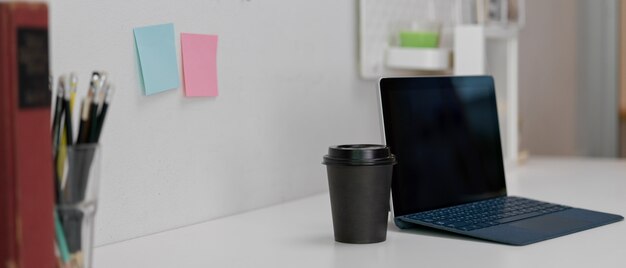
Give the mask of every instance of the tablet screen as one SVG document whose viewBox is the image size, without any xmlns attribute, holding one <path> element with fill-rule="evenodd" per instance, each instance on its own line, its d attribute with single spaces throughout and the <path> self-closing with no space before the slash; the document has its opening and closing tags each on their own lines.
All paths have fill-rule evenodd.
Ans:
<svg viewBox="0 0 626 268">
<path fill-rule="evenodd" d="M 385 139 L 398 162 L 394 167 L 392 183 L 392 196 L 395 215 L 398 216 L 506 195 L 506 189 L 495 93 L 493 79 L 487 76 L 464 77 L 383 78 L 380 82 L 380 92 Z"/>
</svg>

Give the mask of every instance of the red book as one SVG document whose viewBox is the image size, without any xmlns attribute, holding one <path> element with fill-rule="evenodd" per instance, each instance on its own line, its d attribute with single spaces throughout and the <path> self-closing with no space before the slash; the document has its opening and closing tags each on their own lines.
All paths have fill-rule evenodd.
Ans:
<svg viewBox="0 0 626 268">
<path fill-rule="evenodd" d="M 48 26 L 48 13 L 46 4 L 30 3 L 0 3 L 0 268 L 50 268 L 55 267 L 53 207 L 54 198 L 50 119 L 51 93 L 49 89 Z"/>
</svg>

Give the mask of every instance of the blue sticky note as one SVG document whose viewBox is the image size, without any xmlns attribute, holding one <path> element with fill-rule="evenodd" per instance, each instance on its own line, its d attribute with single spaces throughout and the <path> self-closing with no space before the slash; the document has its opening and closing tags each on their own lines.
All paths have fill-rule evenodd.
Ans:
<svg viewBox="0 0 626 268">
<path fill-rule="evenodd" d="M 148 95 L 164 91 L 170 89 L 178 88 L 180 84 L 175 43 L 174 24 L 170 23 L 166 24 L 134 28 L 135 41 L 139 58 L 140 70 L 145 94 Z"/>
</svg>

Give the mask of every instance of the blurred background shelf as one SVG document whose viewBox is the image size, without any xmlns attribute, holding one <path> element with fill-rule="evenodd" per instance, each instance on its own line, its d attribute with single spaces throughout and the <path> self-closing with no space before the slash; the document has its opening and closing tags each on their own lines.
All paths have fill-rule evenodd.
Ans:
<svg viewBox="0 0 626 268">
<path fill-rule="evenodd" d="M 442 48 L 417 48 L 395 47 L 391 47 L 386 50 L 386 67 L 394 69 L 414 70 L 431 71 L 438 71 L 449 72 L 451 69 L 451 53 L 450 49 Z"/>
<path fill-rule="evenodd" d="M 360 0 L 359 7 L 360 74 L 363 79 L 376 79 L 386 76 L 459 75 L 492 75 L 495 81 L 498 104 L 504 158 L 515 164 L 519 158 L 518 66 L 518 33 L 525 23 L 524 0 L 517 0 L 515 5 L 508 3 L 504 10 L 496 8 L 488 1 L 444 0 L 431 1 L 427 0 Z M 440 25 L 438 47 L 434 48 L 415 48 L 399 47 L 397 41 L 399 33 L 397 27 L 398 23 L 407 21 L 419 24 L 436 22 Z M 510 10 L 515 6 L 515 21 L 509 20 L 510 13 L 505 10 Z"/>
<path fill-rule="evenodd" d="M 521 29 L 521 26 L 517 24 L 511 24 L 507 25 L 489 25 L 485 26 L 485 36 L 486 38 L 497 39 L 508 39 L 517 37 L 518 34 Z"/>
</svg>

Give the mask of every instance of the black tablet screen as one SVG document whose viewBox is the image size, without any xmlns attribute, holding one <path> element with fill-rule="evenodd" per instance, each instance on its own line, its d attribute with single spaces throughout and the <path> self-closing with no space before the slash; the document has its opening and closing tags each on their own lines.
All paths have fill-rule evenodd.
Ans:
<svg viewBox="0 0 626 268">
<path fill-rule="evenodd" d="M 495 93 L 493 79 L 487 76 L 467 77 L 382 78 L 380 83 L 382 111 L 386 143 L 397 158 L 398 164 L 394 166 L 392 185 L 392 193 L 395 215 L 398 216 L 506 195 L 506 190 Z"/>
</svg>

